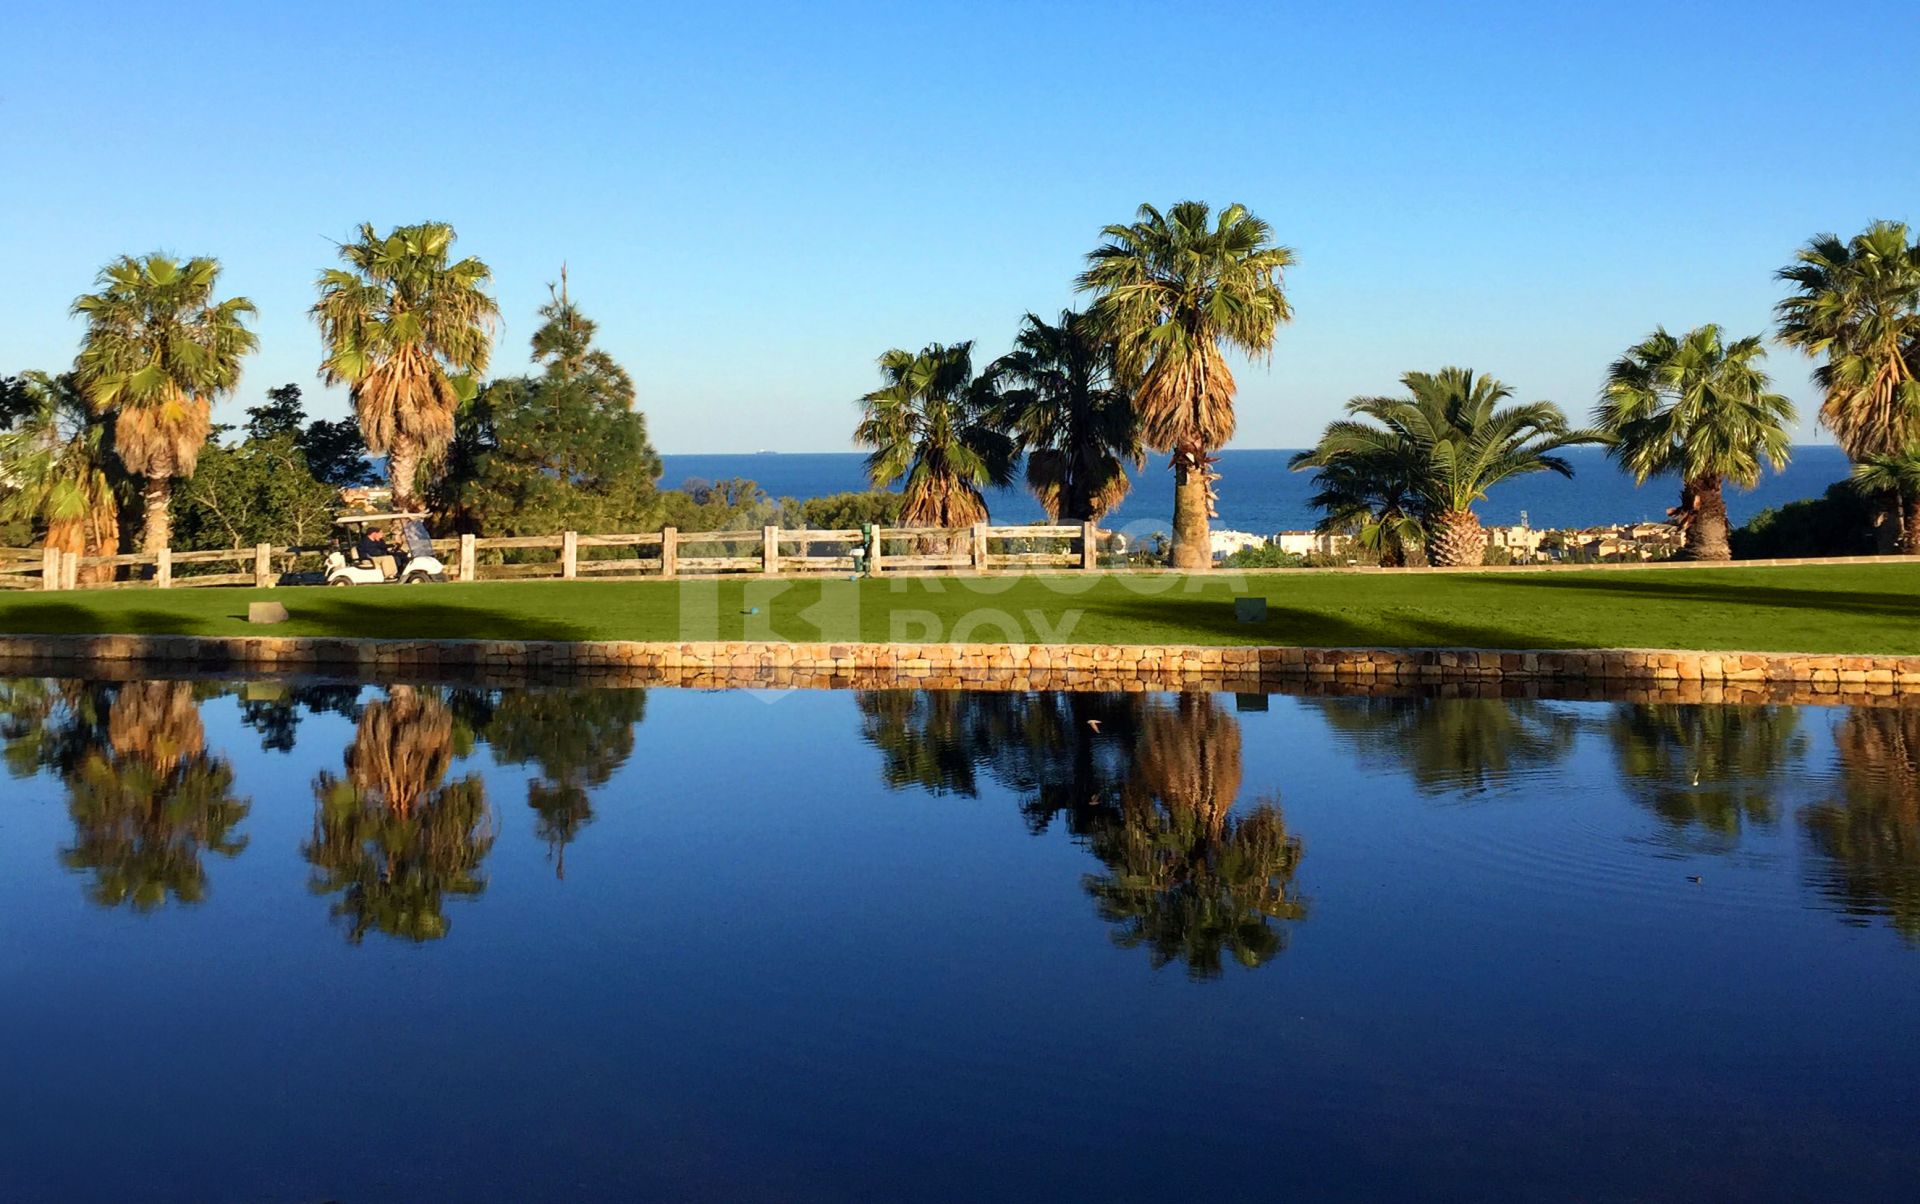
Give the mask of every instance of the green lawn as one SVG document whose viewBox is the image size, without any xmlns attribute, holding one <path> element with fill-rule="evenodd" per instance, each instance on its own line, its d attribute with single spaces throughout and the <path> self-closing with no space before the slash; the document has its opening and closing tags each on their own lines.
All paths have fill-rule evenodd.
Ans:
<svg viewBox="0 0 1920 1204">
<path fill-rule="evenodd" d="M 1364 575 L 1300 571 L 1195 577 L 1150 574 L 955 578 L 508 583 L 406 587 L 90 591 L 0 594 L 0 631 L 11 633 L 111 632 L 533 639 L 740 639 L 1166 643 L 1522 647 L 1642 647 L 1920 654 L 1920 563 L 1895 565 L 1434 575 Z M 247 603 L 265 597 L 286 603 L 293 621 L 270 629 L 243 622 Z M 1237 623 L 1230 600 L 1237 595 L 1264 596 L 1271 607 L 1264 623 Z"/>
</svg>

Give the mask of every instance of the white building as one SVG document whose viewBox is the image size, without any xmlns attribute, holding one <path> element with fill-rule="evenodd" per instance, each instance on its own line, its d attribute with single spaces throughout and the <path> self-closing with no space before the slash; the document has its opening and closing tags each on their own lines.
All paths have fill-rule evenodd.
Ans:
<svg viewBox="0 0 1920 1204">
<path fill-rule="evenodd" d="M 1293 555 L 1306 556 L 1310 555 L 1335 556 L 1343 553 L 1349 541 L 1348 535 L 1313 531 L 1283 531 L 1275 534 L 1271 540 L 1282 551 Z"/>
<path fill-rule="evenodd" d="M 1212 558 L 1217 561 L 1245 548 L 1258 547 L 1268 542 L 1265 536 L 1234 530 L 1215 530 L 1210 532 L 1210 547 Z"/>
</svg>

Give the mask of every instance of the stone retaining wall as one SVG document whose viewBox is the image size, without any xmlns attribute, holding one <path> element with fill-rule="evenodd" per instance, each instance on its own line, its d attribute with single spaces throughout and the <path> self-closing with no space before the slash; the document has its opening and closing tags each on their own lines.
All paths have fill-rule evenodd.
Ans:
<svg viewBox="0 0 1920 1204">
<path fill-rule="evenodd" d="M 362 640 L 323 637 L 59 636 L 0 635 L 0 670 L 119 665 L 198 671 L 344 671 L 392 678 L 445 675 L 493 680 L 586 680 L 718 688 L 730 686 L 806 686 L 1114 690 L 1201 688 L 1252 692 L 1289 683 L 1320 683 L 1390 692 L 1403 687 L 1474 685 L 1479 692 L 1539 696 L 1542 685 L 1559 694 L 1586 693 L 1569 687 L 1597 687 L 1613 698 L 1628 690 L 1677 701 L 1856 700 L 1920 695 L 1920 657 L 1631 650 L 1324 649 L 1281 647 L 714 642 L 625 642 Z"/>
</svg>

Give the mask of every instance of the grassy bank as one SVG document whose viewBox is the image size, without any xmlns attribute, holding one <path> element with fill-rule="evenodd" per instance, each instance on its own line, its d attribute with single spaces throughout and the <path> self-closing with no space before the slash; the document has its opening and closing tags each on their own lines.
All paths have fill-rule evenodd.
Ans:
<svg viewBox="0 0 1920 1204">
<path fill-rule="evenodd" d="M 1363 575 L 1305 572 L 1190 577 L 1143 575 L 799 581 L 534 582 L 410 587 L 92 591 L 0 594 L 0 633 L 274 634 L 420 638 L 904 640 L 908 641 L 1273 644 L 1316 646 L 1645 647 L 1878 654 L 1920 654 L 1920 563 L 1891 565 L 1439 575 Z M 244 623 L 247 602 L 267 598 L 282 601 L 294 618 L 266 629 Z M 1262 623 L 1237 623 L 1231 602 L 1237 595 L 1268 598 L 1270 616 Z"/>
</svg>

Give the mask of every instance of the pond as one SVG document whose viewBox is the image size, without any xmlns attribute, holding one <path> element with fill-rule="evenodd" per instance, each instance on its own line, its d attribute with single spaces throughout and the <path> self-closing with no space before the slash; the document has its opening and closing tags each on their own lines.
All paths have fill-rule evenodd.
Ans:
<svg viewBox="0 0 1920 1204">
<path fill-rule="evenodd" d="M 519 689 L 297 681 L 84 681 L 0 681 L 6 777 L 0 819 L 0 1198 L 16 1201 L 267 1201 L 680 1199 L 1893 1198 L 1920 1174 L 1912 1117 L 1920 1086 L 1920 707 L 1752 707 L 1268 695 Z"/>
</svg>

